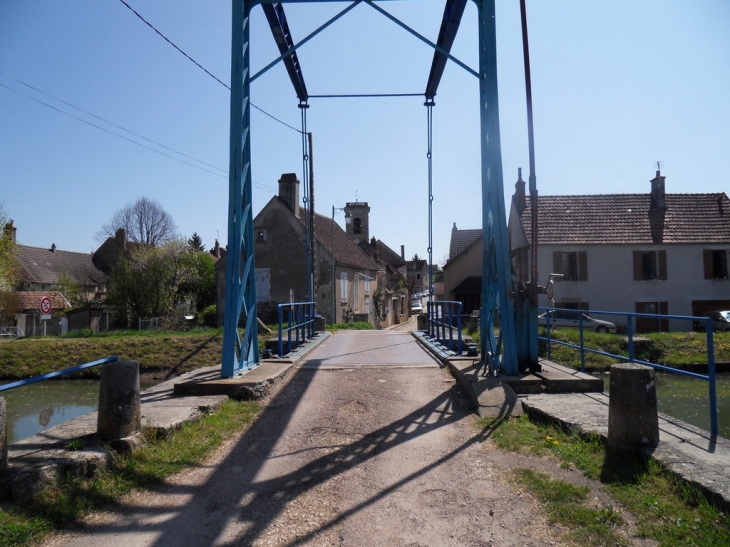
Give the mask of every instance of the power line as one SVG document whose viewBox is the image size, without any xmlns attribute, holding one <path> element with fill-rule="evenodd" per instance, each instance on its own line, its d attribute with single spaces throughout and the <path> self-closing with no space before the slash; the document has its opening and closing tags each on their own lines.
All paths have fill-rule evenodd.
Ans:
<svg viewBox="0 0 730 547">
<path fill-rule="evenodd" d="M 198 159 L 153 140 L 99 116 L 52 95 L 42 90 L 13 77 L 1 71 L 0 74 L 26 87 L 88 115 L 110 125 L 127 132 L 137 137 L 175 153 L 212 168 L 220 171 L 224 174 L 228 171 Z"/>
<path fill-rule="evenodd" d="M 142 21 L 180 53 L 220 84 L 230 91 L 231 90 L 230 86 L 222 81 L 199 63 L 179 47 L 126 2 L 125 0 L 120 0 L 120 2 L 137 16 Z M 302 133 L 302 131 L 277 118 L 254 104 L 250 103 L 252 107 L 258 110 L 279 123 L 299 133 Z"/>
<path fill-rule="evenodd" d="M 72 114 L 22 92 L 4 84 L 0 83 L 0 86 L 54 110 L 58 112 L 82 122 L 131 143 L 154 152 L 161 155 L 209 173 L 223 178 L 227 178 L 227 176 L 212 171 L 184 160 L 170 155 L 129 138 L 109 130 L 99 125 Z"/>
<path fill-rule="evenodd" d="M 6 74 L 0 70 L 1 75 L 50 98 L 95 118 L 114 127 L 121 129 L 137 137 L 145 140 L 170 151 L 217 170 L 222 173 L 216 173 L 170 155 L 118 134 L 103 127 L 65 111 L 4 84 L 0 83 L 0 87 L 7 89 L 56 111 L 107 133 L 171 159 L 185 164 L 222 178 L 228 178 L 228 171 L 203 161 L 153 140 L 94 114 L 50 94 L 42 90 Z M 252 184 L 258 188 L 274 192 L 278 191 L 274 187 L 252 180 Z"/>
</svg>

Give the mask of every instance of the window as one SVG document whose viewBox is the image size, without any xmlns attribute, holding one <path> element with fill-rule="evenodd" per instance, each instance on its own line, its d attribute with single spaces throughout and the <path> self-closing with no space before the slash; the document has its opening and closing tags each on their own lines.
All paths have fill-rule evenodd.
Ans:
<svg viewBox="0 0 730 547">
<path fill-rule="evenodd" d="M 728 279 L 727 254 L 727 250 L 713 250 L 705 249 L 703 252 L 704 274 L 704 279 Z"/>
<path fill-rule="evenodd" d="M 361 226 L 362 222 L 360 218 L 354 218 L 353 221 L 353 234 L 361 234 L 361 230 L 362 230 Z"/>
<path fill-rule="evenodd" d="M 260 229 L 256 231 L 256 241 L 259 242 L 263 242 L 267 241 L 267 235 L 265 230 L 261 229 Z"/>
<path fill-rule="evenodd" d="M 563 281 L 587 281 L 587 251 L 567 252 L 563 252 L 557 251 L 553 253 L 553 265 L 554 273 L 562 274 L 563 278 L 557 278 Z"/>
<path fill-rule="evenodd" d="M 657 317 L 636 317 L 636 333 L 662 332 L 668 332 L 668 320 Z M 659 315 L 668 315 L 668 304 L 665 302 L 636 302 L 636 313 Z"/>
<path fill-rule="evenodd" d="M 666 250 L 659 251 L 633 251 L 633 258 L 634 280 L 638 281 L 661 280 L 667 280 Z"/>
</svg>

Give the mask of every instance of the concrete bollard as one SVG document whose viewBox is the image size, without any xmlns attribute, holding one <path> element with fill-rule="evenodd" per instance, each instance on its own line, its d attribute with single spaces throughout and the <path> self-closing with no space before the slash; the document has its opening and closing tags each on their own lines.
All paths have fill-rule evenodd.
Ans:
<svg viewBox="0 0 730 547">
<path fill-rule="evenodd" d="M 140 391 L 139 380 L 139 364 L 135 361 L 119 361 L 102 365 L 99 393 L 99 405 L 97 427 L 97 433 L 101 438 L 112 441 L 130 437 L 141 431 Z"/>
<path fill-rule="evenodd" d="M 608 427 L 608 445 L 613 448 L 652 448 L 657 446 L 659 441 L 659 435 L 657 401 L 653 367 L 630 363 L 612 365 L 610 372 L 609 420 Z"/>
<path fill-rule="evenodd" d="M 4 471 L 7 468 L 8 460 L 7 431 L 6 422 L 7 418 L 6 413 L 6 403 L 4 397 L 0 397 L 0 473 Z"/>
</svg>

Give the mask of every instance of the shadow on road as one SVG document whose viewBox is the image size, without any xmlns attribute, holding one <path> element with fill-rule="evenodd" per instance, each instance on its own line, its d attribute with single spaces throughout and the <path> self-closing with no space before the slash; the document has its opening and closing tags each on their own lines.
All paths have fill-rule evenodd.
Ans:
<svg viewBox="0 0 730 547">
<path fill-rule="evenodd" d="M 235 545 L 252 545 L 291 501 L 338 475 L 394 447 L 471 415 L 456 384 L 412 413 L 383 427 L 363 435 L 352 443 L 335 447 L 334 451 L 318 458 L 285 475 L 269 480 L 255 482 L 255 478 L 272 452 L 277 441 L 286 428 L 297 405 L 319 370 L 298 369 L 287 385 L 283 387 L 237 444 L 203 484 L 193 486 L 177 485 L 165 488 L 165 493 L 182 495 L 187 502 L 179 507 L 134 507 L 131 519 L 123 520 L 124 524 L 87 525 L 87 532 L 114 534 L 123 545 L 125 534 L 153 532 L 157 539 L 150 545 L 161 546 L 178 545 L 183 538 L 187 546 L 220 545 L 224 543 L 220 535 L 231 522 L 238 522 L 244 533 L 235 539 Z M 493 428 L 478 433 L 440 458 L 405 477 L 354 508 L 321 525 L 306 536 L 298 538 L 297 544 L 337 524 L 349 516 L 443 464 L 473 444 L 481 442 L 490 436 Z"/>
</svg>

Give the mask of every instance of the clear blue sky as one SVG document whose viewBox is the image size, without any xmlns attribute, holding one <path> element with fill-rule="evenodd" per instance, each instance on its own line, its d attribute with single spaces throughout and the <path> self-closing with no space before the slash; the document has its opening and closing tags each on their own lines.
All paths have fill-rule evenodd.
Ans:
<svg viewBox="0 0 730 547">
<path fill-rule="evenodd" d="M 229 92 L 165 42 L 118 0 L 0 0 L 0 200 L 17 227 L 20 244 L 90 253 L 99 245 L 94 236 L 116 210 L 142 196 L 155 197 L 172 216 L 184 237 L 198 232 L 209 247 L 218 236 L 226 244 Z M 528 0 L 535 125 L 538 191 L 546 195 L 647 192 L 659 160 L 669 193 L 727 192 L 730 125 L 730 4 L 727 0 Z M 422 97 L 402 99 L 311 99 L 307 127 L 314 134 L 315 206 L 322 215 L 355 199 L 371 204 L 371 234 L 398 251 L 403 244 L 407 255 L 427 256 L 426 110 Z M 309 93 L 423 93 L 433 52 L 427 46 L 363 4 L 298 51 Z M 478 80 L 450 62 L 445 72 L 434 107 L 434 260 L 440 263 L 447 254 L 451 227 L 481 228 Z M 146 19 L 226 84 L 230 79 L 230 1 L 218 0 L 128 0 Z M 518 0 L 497 0 L 497 13 L 501 132 L 506 195 L 511 195 L 518 167 L 528 168 L 525 103 Z M 301 140 L 297 133 L 253 109 L 252 120 L 254 207 L 256 212 L 275 194 L 281 173 L 302 171 Z M 251 102 L 292 126 L 300 126 L 298 101 L 281 64 L 254 82 Z M 441 19 L 444 1 L 417 0 L 379 4 L 435 42 Z M 347 4 L 285 5 L 294 40 L 300 40 Z M 252 18 L 252 62 L 255 72 L 278 55 L 260 7 Z M 470 1 L 453 53 L 473 68 L 478 68 L 476 9 Z M 14 81 L 19 81 L 209 165 L 204 165 L 123 131 Z M 44 106 L 30 97 L 205 170 L 176 161 Z"/>
</svg>

